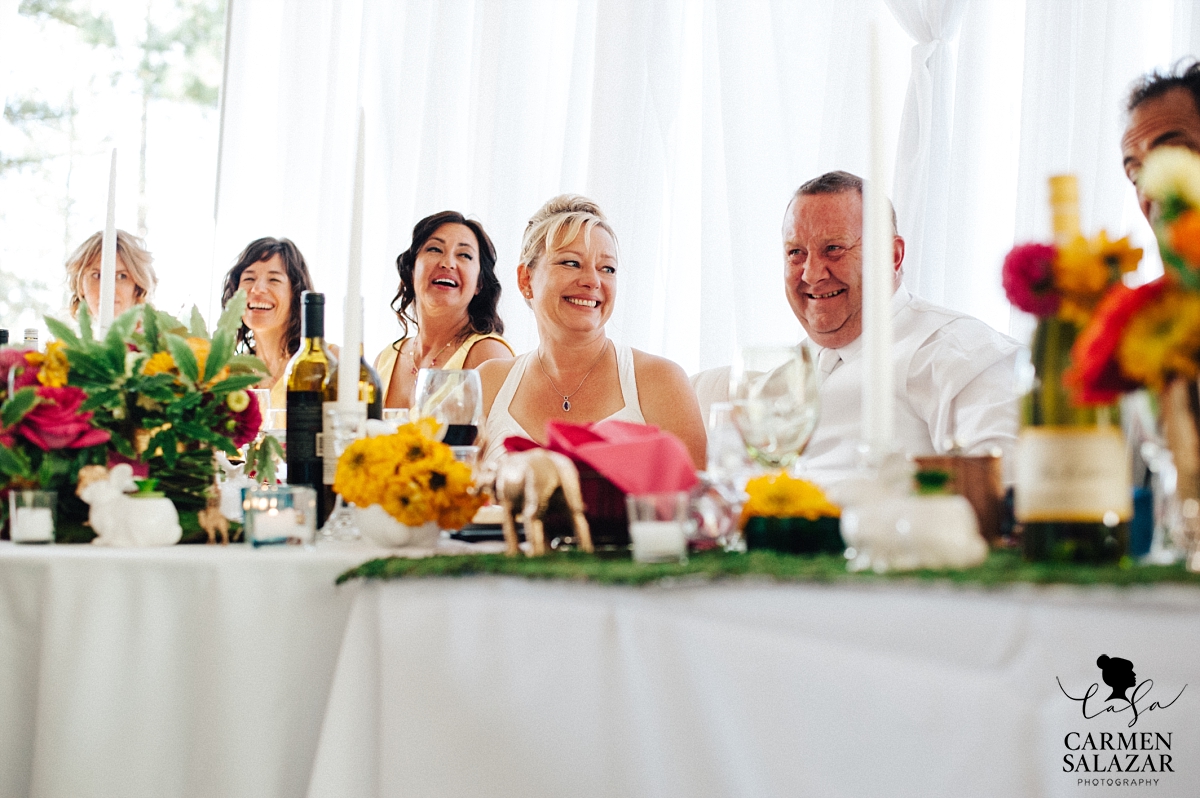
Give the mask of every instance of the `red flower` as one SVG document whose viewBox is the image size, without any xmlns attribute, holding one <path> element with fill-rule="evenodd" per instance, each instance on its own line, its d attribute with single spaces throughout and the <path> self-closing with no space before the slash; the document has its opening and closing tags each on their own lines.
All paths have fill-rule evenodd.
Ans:
<svg viewBox="0 0 1200 798">
<path fill-rule="evenodd" d="M 60 449 L 79 449 L 106 443 L 111 438 L 108 431 L 96 428 L 91 424 L 92 412 L 81 412 L 80 408 L 86 397 L 85 391 L 77 387 L 55 387 L 39 386 L 36 391 L 39 402 L 12 428 L 5 431 L 7 438 L 17 434 L 45 451 Z"/>
<path fill-rule="evenodd" d="M 1057 254 L 1056 247 L 1042 244 L 1027 244 L 1014 247 L 1005 258 L 1002 269 L 1002 283 L 1009 301 L 1017 308 L 1042 318 L 1055 315 L 1059 307 L 1061 297 L 1055 290 L 1052 267 Z"/>
<path fill-rule="evenodd" d="M 1142 309 L 1160 298 L 1169 284 L 1163 277 L 1134 289 L 1119 283 L 1115 284 L 1100 302 L 1092 319 L 1077 338 L 1071 352 L 1072 365 L 1064 375 L 1064 382 L 1071 392 L 1073 401 L 1081 405 L 1099 405 L 1112 404 L 1122 394 L 1142 387 L 1140 383 L 1129 378 L 1122 371 L 1116 357 L 1121 337 L 1131 318 Z"/>
<path fill-rule="evenodd" d="M 253 393 L 249 393 L 249 402 L 245 409 L 240 412 L 233 414 L 234 427 L 231 436 L 235 446 L 239 448 L 253 441 L 257 436 L 262 424 L 262 415 L 256 398 Z"/>
</svg>

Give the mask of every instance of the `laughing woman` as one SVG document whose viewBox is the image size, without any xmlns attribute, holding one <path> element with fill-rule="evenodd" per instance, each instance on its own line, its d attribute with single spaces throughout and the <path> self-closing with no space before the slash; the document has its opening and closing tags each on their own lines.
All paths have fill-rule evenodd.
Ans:
<svg viewBox="0 0 1200 798">
<path fill-rule="evenodd" d="M 496 251 L 480 223 L 449 210 L 423 218 L 414 228 L 410 247 L 396 258 L 400 284 L 392 305 L 401 326 L 401 337 L 379 354 L 374 363 L 385 392 L 385 408 L 405 408 L 411 406 L 417 373 L 421 368 L 472 369 L 492 359 L 512 359 L 512 349 L 501 336 L 504 326 L 496 310 L 502 288 L 495 274 Z"/>
<path fill-rule="evenodd" d="M 582 423 L 613 419 L 656 425 L 683 440 L 697 469 L 705 464 L 706 436 L 697 401 L 684 371 L 671 361 L 617 344 L 606 337 L 605 325 L 612 314 L 617 292 L 618 251 L 615 233 L 596 203 L 576 195 L 562 195 L 547 202 L 529 221 L 523 239 L 517 282 L 536 319 L 540 346 L 510 362 L 489 362 L 480 369 L 486 417 L 486 460 L 500 455 L 505 437 L 522 436 L 544 444 L 546 422 L 555 419 Z"/>
<path fill-rule="evenodd" d="M 247 292 L 247 304 L 237 336 L 238 349 L 258 356 L 267 366 L 271 374 L 260 383 L 260 387 L 271 389 L 271 407 L 286 408 L 286 383 L 283 378 L 288 362 L 299 348 L 301 341 L 301 292 L 315 290 L 303 256 L 291 240 L 265 237 L 255 240 L 246 247 L 225 277 L 222 298 L 222 309 L 240 288 Z"/>
</svg>

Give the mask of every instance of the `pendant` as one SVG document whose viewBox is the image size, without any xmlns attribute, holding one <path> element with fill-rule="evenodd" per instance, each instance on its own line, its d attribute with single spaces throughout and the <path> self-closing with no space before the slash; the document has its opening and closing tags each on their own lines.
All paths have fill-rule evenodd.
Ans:
<svg viewBox="0 0 1200 798">
<path fill-rule="evenodd" d="M 568 399 L 564 398 L 564 401 L 562 406 L 564 411 L 569 412 L 571 408 L 570 403 Z"/>
</svg>

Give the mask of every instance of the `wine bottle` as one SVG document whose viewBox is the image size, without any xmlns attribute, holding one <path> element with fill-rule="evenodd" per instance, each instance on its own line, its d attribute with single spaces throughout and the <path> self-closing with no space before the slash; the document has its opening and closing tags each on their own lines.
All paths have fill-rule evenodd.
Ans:
<svg viewBox="0 0 1200 798">
<path fill-rule="evenodd" d="M 323 429 L 323 406 L 331 389 L 336 395 L 336 381 L 330 379 L 336 367 L 336 361 L 324 341 L 324 294 L 306 291 L 302 295 L 302 344 L 289 363 L 285 375 L 287 390 L 286 454 L 289 484 L 310 486 L 316 491 L 318 499 L 318 519 L 323 522 L 332 507 L 325 507 L 323 471 L 323 462 L 317 447 L 318 435 Z"/>
<path fill-rule="evenodd" d="M 39 350 L 39 332 L 38 328 L 26 328 L 24 331 L 24 342 L 23 347 L 35 350 Z"/>
<path fill-rule="evenodd" d="M 1040 319 L 1030 348 L 1036 382 L 1021 402 L 1022 426 L 1016 452 L 1014 515 L 1022 530 L 1023 553 L 1027 560 L 1099 563 L 1118 561 L 1126 552 L 1132 507 L 1130 463 L 1115 407 L 1086 408 L 1073 405 L 1063 385 L 1062 375 L 1070 364 L 1070 351 L 1079 329 L 1075 322 L 1056 316 Z M 1055 242 L 1060 249 L 1080 235 L 1077 184 L 1074 176 L 1050 177 L 1050 195 Z"/>
</svg>

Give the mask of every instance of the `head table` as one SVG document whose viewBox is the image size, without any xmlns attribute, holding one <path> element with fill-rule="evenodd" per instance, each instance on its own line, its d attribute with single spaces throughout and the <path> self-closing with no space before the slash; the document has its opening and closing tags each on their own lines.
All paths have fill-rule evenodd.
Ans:
<svg viewBox="0 0 1200 798">
<path fill-rule="evenodd" d="M 361 550 L 253 550 L 237 546 L 114 551 L 72 546 L 22 548 L 0 543 L 0 795 L 73 798 L 96 796 L 330 796 L 1074 796 L 1086 794 L 1195 795 L 1200 778 L 1200 590 L 1182 586 L 973 588 L 908 581 L 866 584 L 781 584 L 752 580 L 629 588 L 493 577 L 334 584 L 335 575 L 373 555 Z M 1110 693 L 1095 662 L 1101 654 L 1131 660 L 1142 695 L 1135 727 L 1128 712 L 1085 718 L 1075 697 L 1100 684 L 1087 709 L 1093 715 Z M 1102 734 L 1149 749 L 1119 752 L 1123 767 L 1135 757 L 1140 772 L 1111 772 L 1112 750 L 1101 749 Z M 1064 758 L 1085 761 L 1089 772 L 1065 772 Z"/>
</svg>

